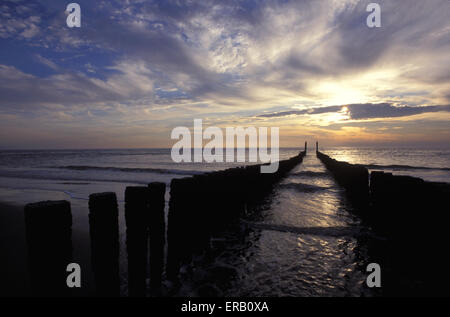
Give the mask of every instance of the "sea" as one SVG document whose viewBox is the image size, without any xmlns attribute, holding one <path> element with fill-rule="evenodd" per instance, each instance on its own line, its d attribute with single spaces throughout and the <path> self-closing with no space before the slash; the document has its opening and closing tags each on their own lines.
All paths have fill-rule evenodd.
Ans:
<svg viewBox="0 0 450 317">
<path fill-rule="evenodd" d="M 259 211 L 260 215 L 244 241 L 227 245 L 214 261 L 215 272 L 228 272 L 225 280 L 222 276 L 208 276 L 208 271 L 200 266 L 194 267 L 194 271 L 186 275 L 176 295 L 197 296 L 206 283 L 221 296 L 369 296 L 378 294 L 365 286 L 367 256 L 359 237 L 366 228 L 352 212 L 343 192 L 315 155 L 314 149 L 310 148 L 302 163 L 296 167 L 274 189 L 268 200 L 263 202 Z M 176 163 L 171 159 L 171 149 L 104 149 L 100 150 L 0 150 L 0 202 L 20 206 L 29 203 L 45 200 L 67 200 L 71 202 L 73 221 L 73 257 L 83 268 L 83 287 L 79 295 L 86 296 L 95 295 L 94 277 L 91 269 L 88 210 L 88 198 L 90 193 L 115 191 L 119 202 L 121 295 L 127 296 L 127 265 L 123 203 L 125 187 L 157 181 L 169 184 L 172 179 L 253 163 Z M 371 170 L 380 170 L 398 175 L 409 175 L 429 181 L 450 183 L 450 149 L 438 148 L 434 149 L 371 147 L 324 147 L 320 150 L 335 159 L 364 165 Z M 20 276 L 21 286 L 27 278 L 26 247 L 22 238 L 9 253 L 8 259 Z M 280 160 L 295 156 L 302 148 L 280 148 Z M 12 223 L 18 229 L 13 231 L 18 237 L 24 234 L 24 223 Z M 13 289 L 20 294 L 22 288 L 16 285 Z M 171 197 L 167 189 L 166 202 Z"/>
</svg>

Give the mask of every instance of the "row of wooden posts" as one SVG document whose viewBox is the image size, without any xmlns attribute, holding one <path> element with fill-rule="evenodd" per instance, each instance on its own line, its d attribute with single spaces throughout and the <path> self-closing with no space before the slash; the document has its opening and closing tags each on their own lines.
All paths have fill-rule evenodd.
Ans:
<svg viewBox="0 0 450 317">
<path fill-rule="evenodd" d="M 128 292 L 130 296 L 144 296 L 146 292 L 146 279 L 148 266 L 152 290 L 160 287 L 163 268 L 165 235 L 164 198 L 166 187 L 164 183 L 155 182 L 145 186 L 128 186 L 125 191 L 125 203 L 126 239 L 128 262 Z M 38 203 L 26 204 L 25 209 L 26 235 L 27 239 L 31 284 L 35 295 L 51 296 L 56 295 L 68 296 L 70 292 L 66 284 L 66 265 L 72 262 L 72 217 L 70 203 L 66 201 L 43 201 Z M 120 296 L 119 267 L 119 236 L 118 207 L 116 194 L 112 192 L 90 194 L 89 199 L 89 221 L 91 245 L 91 260 L 97 293 L 102 296 Z M 149 266 L 147 260 L 150 252 Z"/>
<path fill-rule="evenodd" d="M 423 217 L 423 212 L 430 209 L 438 211 L 448 204 L 448 198 L 450 194 L 450 185 L 446 183 L 440 183 L 425 181 L 420 178 L 401 175 L 394 175 L 390 172 L 376 171 L 369 172 L 367 168 L 362 165 L 338 161 L 317 150 L 317 156 L 331 173 L 339 184 L 344 187 L 349 198 L 354 205 L 364 212 L 362 216 L 367 219 L 378 231 L 395 235 L 399 226 L 406 227 L 407 223 L 411 229 L 427 221 L 427 217 Z"/>
<path fill-rule="evenodd" d="M 450 261 L 446 253 L 448 246 L 448 225 L 450 221 L 450 214 L 448 210 L 450 191 L 450 184 L 425 181 L 416 177 L 397 175 L 388 172 L 378 171 L 371 171 L 370 176 L 366 167 L 336 160 L 318 151 L 317 156 L 334 176 L 337 182 L 345 188 L 348 198 L 363 221 L 374 230 L 376 237 L 365 243 L 369 246 L 368 251 L 372 261 L 380 264 L 383 269 L 383 290 L 385 295 L 419 296 L 450 295 L 450 291 L 447 286 L 450 282 L 450 277 L 444 273 L 450 265 Z"/>
<path fill-rule="evenodd" d="M 151 291 L 160 288 L 165 267 L 167 280 L 177 281 L 181 265 L 189 263 L 193 255 L 208 252 L 212 236 L 228 228 L 234 224 L 271 191 L 272 186 L 303 160 L 306 150 L 306 143 L 304 151 L 289 159 L 280 161 L 278 170 L 274 173 L 261 173 L 261 164 L 227 169 L 179 179 L 172 179 L 170 186 L 167 238 L 168 245 L 166 266 L 164 266 L 166 234 L 165 213 L 165 200 L 166 184 L 154 181 L 147 186 L 128 186 L 125 191 L 126 242 L 128 262 L 128 296 L 145 296 L 147 289 L 146 278 L 149 277 Z M 25 220 L 32 288 L 40 295 L 66 295 L 70 292 L 66 285 L 66 265 L 72 262 L 72 217 L 70 203 L 66 201 L 45 201 L 25 205 Z M 112 192 L 90 194 L 89 199 L 89 220 L 91 244 L 91 258 L 97 293 L 104 296 L 120 296 L 119 265 L 119 242 L 118 207 L 116 194 Z"/>
<path fill-rule="evenodd" d="M 353 202 L 359 205 L 363 205 L 368 202 L 369 194 L 369 174 L 368 169 L 361 165 L 347 163 L 347 162 L 338 161 L 317 150 L 316 152 L 317 156 L 334 177 L 339 184 L 340 185 L 345 188 L 348 195 Z"/>
</svg>

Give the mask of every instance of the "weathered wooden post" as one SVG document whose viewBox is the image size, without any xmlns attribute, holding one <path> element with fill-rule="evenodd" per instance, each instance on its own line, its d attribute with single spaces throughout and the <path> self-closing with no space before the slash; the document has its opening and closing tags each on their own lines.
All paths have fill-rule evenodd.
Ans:
<svg viewBox="0 0 450 317">
<path fill-rule="evenodd" d="M 191 214 L 192 221 L 191 225 L 192 237 L 192 250 L 193 254 L 200 254 L 204 252 L 209 248 L 211 228 L 211 217 L 216 215 L 211 213 L 211 209 L 215 201 L 217 201 L 216 188 L 217 184 L 213 184 L 214 176 L 208 173 L 203 175 L 195 175 L 193 178 L 193 183 L 194 195 L 201 195 L 201 200 L 197 200 L 197 205 Z"/>
<path fill-rule="evenodd" d="M 305 154 L 307 151 L 307 141 L 305 141 L 305 145 L 304 150 Z"/>
<path fill-rule="evenodd" d="M 181 264 L 182 261 L 188 258 L 191 254 L 192 245 L 191 244 L 191 226 L 192 221 L 190 216 L 186 211 L 191 210 L 190 205 L 193 199 L 190 194 L 192 187 L 192 178 L 184 178 L 180 179 L 172 179 L 170 186 L 170 196 L 168 218 L 168 228 L 167 232 L 168 248 L 166 268 L 166 274 L 168 279 L 175 282 L 178 281 L 178 276 Z"/>
<path fill-rule="evenodd" d="M 316 153 L 319 152 L 318 145 L 318 141 L 316 141 Z"/>
<path fill-rule="evenodd" d="M 129 296 L 139 296 L 141 297 L 146 295 L 146 277 L 148 233 L 149 201 L 149 188 L 144 186 L 128 186 L 125 191 L 125 216 L 127 229 L 126 232 L 126 241 L 128 257 L 128 290 Z"/>
<path fill-rule="evenodd" d="M 39 296 L 67 296 L 70 290 L 67 286 L 66 282 L 67 274 L 66 270 L 67 266 L 72 260 L 72 242 L 71 238 L 72 228 L 72 217 L 70 203 L 63 200 L 61 201 L 44 201 L 25 205 L 24 209 L 26 230 L 26 237 L 28 248 L 28 259 L 31 278 L 31 284 L 34 295 Z"/>
<path fill-rule="evenodd" d="M 116 194 L 112 192 L 106 192 L 104 193 L 97 193 L 89 195 L 89 220 L 91 244 L 91 260 L 96 284 L 97 294 L 101 296 L 120 296 L 119 267 L 119 237 L 118 214 L 118 208 Z"/>
<path fill-rule="evenodd" d="M 149 191 L 149 225 L 150 247 L 150 283 L 152 290 L 156 290 L 160 288 L 161 284 L 162 276 L 164 265 L 164 255 L 165 233 L 165 216 L 164 212 L 165 208 L 165 195 L 166 187 L 165 183 L 157 182 L 153 182 L 148 185 Z"/>
</svg>

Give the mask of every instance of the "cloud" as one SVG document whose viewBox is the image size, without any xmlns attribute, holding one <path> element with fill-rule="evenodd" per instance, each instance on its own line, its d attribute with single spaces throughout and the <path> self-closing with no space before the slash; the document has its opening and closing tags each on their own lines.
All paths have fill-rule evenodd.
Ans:
<svg viewBox="0 0 450 317">
<path fill-rule="evenodd" d="M 0 6 L 0 16 L 2 21 L 0 25 L 0 38 L 10 38 L 12 37 L 26 39 L 30 39 L 38 35 L 40 32 L 41 17 L 38 15 L 31 15 L 28 13 L 32 12 L 31 8 L 24 5 L 18 5 L 13 3 L 9 6 L 7 3 Z"/>
<path fill-rule="evenodd" d="M 249 118 L 271 118 L 274 124 L 288 124 L 289 117 L 313 116 L 319 120 L 307 124 L 323 127 L 324 123 L 319 121 L 321 114 L 339 114 L 339 121 L 392 118 L 446 112 L 450 101 L 448 62 L 450 51 L 450 22 L 444 9 L 449 1 L 435 0 L 411 4 L 406 1 L 379 1 L 382 9 L 382 28 L 370 29 L 366 26 L 366 5 L 371 1 L 343 0 L 318 1 L 314 0 L 216 1 L 105 1 L 99 2 L 79 0 L 82 10 L 82 27 L 70 29 L 65 26 L 64 8 L 58 2 L 38 1 L 3 2 L 0 6 L 0 31 L 4 60 L 0 60 L 0 112 L 4 115 L 12 114 L 25 118 L 29 113 L 48 114 L 48 109 L 59 109 L 59 118 L 86 123 L 94 117 L 107 128 L 110 121 L 137 124 L 139 118 L 162 118 L 167 127 L 199 117 L 224 122 L 248 122 Z M 57 116 L 50 125 L 58 126 Z M 346 112 L 336 105 L 347 105 Z M 300 110 L 295 105 L 305 105 Z"/>
<path fill-rule="evenodd" d="M 328 113 L 346 112 L 348 115 L 348 119 L 356 120 L 382 118 L 390 118 L 410 116 L 424 113 L 445 112 L 450 112 L 450 105 L 438 106 L 398 106 L 387 103 L 374 104 L 368 103 L 366 104 L 353 104 L 337 106 L 318 107 L 309 109 L 284 111 L 263 114 L 256 116 L 263 118 L 276 118 L 297 115 L 314 115 Z"/>
<path fill-rule="evenodd" d="M 139 82 L 139 78 L 133 76 L 139 76 L 129 71 L 127 74 L 112 76 L 107 82 L 85 76 L 84 74 L 71 72 L 65 73 L 61 73 L 44 78 L 40 78 L 36 76 L 22 72 L 14 67 L 4 65 L 0 65 L 0 93 L 1 97 L 0 104 L 1 109 L 6 110 L 7 108 L 14 109 L 22 108 L 27 109 L 39 110 L 39 106 L 50 104 L 56 104 L 68 106 L 84 104 L 94 102 L 115 101 L 119 101 L 125 98 L 130 98 L 131 92 L 138 93 L 141 87 L 131 86 L 127 84 Z M 140 85 L 144 84 L 141 80 Z"/>
<path fill-rule="evenodd" d="M 348 105 L 349 113 L 351 119 L 357 120 L 361 119 L 382 118 L 390 118 L 410 116 L 424 113 L 443 112 L 450 112 L 450 105 L 440 106 L 395 106 L 391 104 L 386 103 L 376 104 L 377 105 L 369 104 L 362 104 Z"/>
<path fill-rule="evenodd" d="M 38 54 L 36 54 L 35 57 L 40 63 L 46 66 L 55 71 L 61 70 L 61 69 L 57 64 L 50 60 Z"/>
<path fill-rule="evenodd" d="M 432 66 L 429 61 L 437 57 L 443 60 L 447 56 L 449 42 L 444 31 L 449 27 L 444 10 L 433 10 L 446 2 L 439 1 L 413 6 L 400 2 L 385 1 L 381 3 L 383 10 L 383 26 L 379 29 L 370 29 L 365 25 L 367 1 L 322 1 L 213 1 L 191 2 L 169 1 L 122 2 L 102 3 L 98 9 L 88 2 L 81 2 L 84 18 L 83 27 L 78 30 L 65 28 L 63 12 L 50 14 L 44 2 L 40 3 L 47 23 L 37 44 L 52 46 L 59 50 L 108 50 L 117 54 L 118 59 L 144 63 L 152 72 L 154 80 L 162 85 L 170 85 L 190 95 L 193 99 L 200 98 L 224 105 L 235 105 L 240 103 L 251 103 L 256 107 L 259 102 L 274 104 L 282 97 L 289 103 L 299 100 L 323 98 L 325 93 L 317 90 L 317 82 L 346 82 L 348 78 L 360 77 L 364 73 L 375 72 L 382 64 L 384 69 L 396 69 L 398 73 L 390 79 L 390 84 L 402 90 L 415 91 L 417 82 L 438 86 L 443 85 L 448 76 L 442 68 Z M 366 102 L 388 93 L 379 87 L 374 90 L 371 86 L 372 92 L 361 87 L 359 95 L 367 95 Z M 444 102 L 448 94 L 442 89 L 435 89 L 437 93 L 426 97 L 430 103 Z M 410 67 L 401 72 L 399 67 L 409 64 L 427 67 Z M 419 49 L 411 50 L 413 41 Z M 354 102 L 362 100 L 343 100 L 343 102 Z M 338 100 L 330 100 L 325 104 L 331 104 Z M 31 6 L 27 9 L 38 10 Z"/>
</svg>

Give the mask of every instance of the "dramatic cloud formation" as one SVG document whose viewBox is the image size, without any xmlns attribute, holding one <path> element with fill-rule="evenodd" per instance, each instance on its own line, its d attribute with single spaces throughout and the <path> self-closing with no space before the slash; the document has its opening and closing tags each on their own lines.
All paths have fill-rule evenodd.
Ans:
<svg viewBox="0 0 450 317">
<path fill-rule="evenodd" d="M 284 111 L 259 115 L 258 117 L 270 118 L 294 115 L 310 115 L 328 113 L 344 112 L 344 113 L 348 114 L 348 119 L 352 119 L 356 120 L 361 119 L 386 118 L 391 118 L 409 116 L 425 113 L 430 113 L 443 111 L 450 112 L 450 105 L 444 106 L 417 106 L 413 107 L 409 106 L 397 106 L 387 103 L 374 104 L 368 103 L 366 104 L 351 104 L 343 106 L 333 106 L 321 107 L 299 110 Z"/>
<path fill-rule="evenodd" d="M 261 1 L 171 1 L 78 1 L 82 10 L 82 28 L 67 28 L 65 4 L 55 0 L 41 1 L 6 0 L 0 4 L 0 123 L 1 147 L 134 147 L 171 146 L 170 130 L 179 125 L 192 126 L 192 118 L 202 118 L 207 125 L 267 125 L 280 127 L 282 145 L 298 145 L 298 138 L 319 139 L 335 143 L 368 142 L 426 142 L 449 143 L 450 76 L 448 71 L 450 51 L 449 0 L 417 1 L 378 1 L 382 9 L 382 27 L 370 29 L 366 24 L 368 1 L 347 0 Z"/>
</svg>

